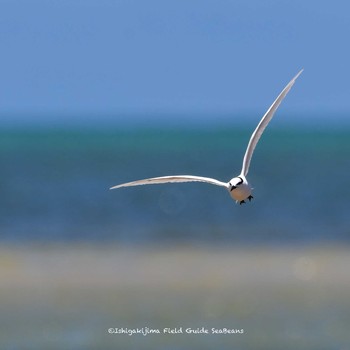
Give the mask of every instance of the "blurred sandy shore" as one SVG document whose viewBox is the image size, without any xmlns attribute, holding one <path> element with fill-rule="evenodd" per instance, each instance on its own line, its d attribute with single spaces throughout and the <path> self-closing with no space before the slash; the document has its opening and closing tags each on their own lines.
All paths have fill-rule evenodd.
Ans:
<svg viewBox="0 0 350 350">
<path fill-rule="evenodd" d="M 350 324 L 350 247 L 290 247 L 286 248 L 224 247 L 177 247 L 135 248 L 113 245 L 109 246 L 75 245 L 37 246 L 28 247 L 4 246 L 0 248 L 1 313 L 0 344 L 1 349 L 120 349 L 185 349 L 191 343 L 191 349 L 212 349 L 218 342 L 222 348 L 257 349 L 345 349 L 350 340 L 348 332 Z M 110 327 L 160 327 L 196 326 L 244 328 L 244 335 L 234 336 L 191 336 L 185 335 L 169 336 L 159 335 L 141 336 L 109 335 L 106 330 Z"/>
<path fill-rule="evenodd" d="M 123 289 L 128 288 L 170 288 L 181 283 L 182 287 L 233 288 L 261 285 L 297 283 L 307 281 L 312 284 L 350 286 L 350 247 L 326 247 L 306 248 L 302 247 L 280 248 L 215 247 L 191 248 L 184 247 L 166 248 L 136 248 L 112 246 L 67 245 L 55 246 L 0 247 L 0 280 L 3 288 L 49 288 L 64 287 L 71 288 L 84 287 L 103 288 L 110 287 Z"/>
</svg>

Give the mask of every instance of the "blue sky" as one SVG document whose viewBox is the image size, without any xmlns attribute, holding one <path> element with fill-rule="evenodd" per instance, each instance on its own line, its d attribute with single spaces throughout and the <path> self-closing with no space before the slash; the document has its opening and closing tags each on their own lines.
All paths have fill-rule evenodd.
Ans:
<svg viewBox="0 0 350 350">
<path fill-rule="evenodd" d="M 74 120 L 98 120 L 111 118 L 117 121 L 140 120 L 152 120 L 152 116 L 175 115 L 185 118 L 218 118 L 222 115 L 261 115 L 288 81 L 303 67 L 304 72 L 281 107 L 289 119 L 312 114 L 313 118 L 331 115 L 346 119 L 350 114 L 349 64 L 350 60 L 350 5 L 349 1 L 283 0 L 112 0 L 0 0 L 0 116 L 2 120 L 48 121 L 60 119 L 68 122 Z"/>
</svg>

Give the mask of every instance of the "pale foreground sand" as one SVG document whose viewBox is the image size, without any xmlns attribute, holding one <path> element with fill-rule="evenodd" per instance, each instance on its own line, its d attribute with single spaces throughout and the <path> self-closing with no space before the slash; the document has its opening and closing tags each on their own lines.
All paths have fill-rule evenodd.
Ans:
<svg viewBox="0 0 350 350">
<path fill-rule="evenodd" d="M 348 350 L 350 346 L 350 248 L 333 246 L 276 248 L 232 247 L 167 247 L 139 248 L 123 247 L 114 244 L 110 246 L 75 245 L 71 246 L 41 246 L 19 247 L 9 246 L 0 248 L 0 349 L 244 349 L 329 349 Z M 110 327 L 163 329 L 169 327 L 183 330 L 183 334 L 137 335 L 107 334 Z M 227 335 L 185 334 L 187 327 L 194 329 L 204 327 L 208 329 L 214 328 L 245 329 L 243 334 Z"/>
</svg>

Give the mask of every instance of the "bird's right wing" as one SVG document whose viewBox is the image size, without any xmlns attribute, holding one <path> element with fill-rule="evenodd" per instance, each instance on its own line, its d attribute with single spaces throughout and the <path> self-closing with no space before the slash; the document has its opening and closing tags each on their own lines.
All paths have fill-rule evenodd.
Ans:
<svg viewBox="0 0 350 350">
<path fill-rule="evenodd" d="M 166 176 L 144 179 L 126 183 L 111 187 L 110 189 L 116 189 L 122 187 L 136 186 L 140 185 L 157 184 L 170 183 L 193 182 L 203 182 L 227 188 L 229 187 L 228 183 L 225 183 L 212 178 L 196 176 L 188 175 L 175 175 L 173 176 Z"/>
<path fill-rule="evenodd" d="M 255 148 L 262 134 L 282 101 L 290 90 L 296 80 L 302 72 L 302 69 L 287 85 L 273 103 L 263 117 L 256 128 L 251 137 L 244 157 L 241 174 L 246 176 L 249 170 L 250 162 Z"/>
</svg>

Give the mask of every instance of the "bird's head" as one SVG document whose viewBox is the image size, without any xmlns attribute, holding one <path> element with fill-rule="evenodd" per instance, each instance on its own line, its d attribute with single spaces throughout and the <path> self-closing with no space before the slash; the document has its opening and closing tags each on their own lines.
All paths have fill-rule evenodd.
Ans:
<svg viewBox="0 0 350 350">
<path fill-rule="evenodd" d="M 241 177 L 243 176 L 237 176 L 239 177 L 232 178 L 229 183 L 229 188 L 230 192 L 238 188 L 245 182 L 246 182 L 245 178 Z"/>
</svg>

